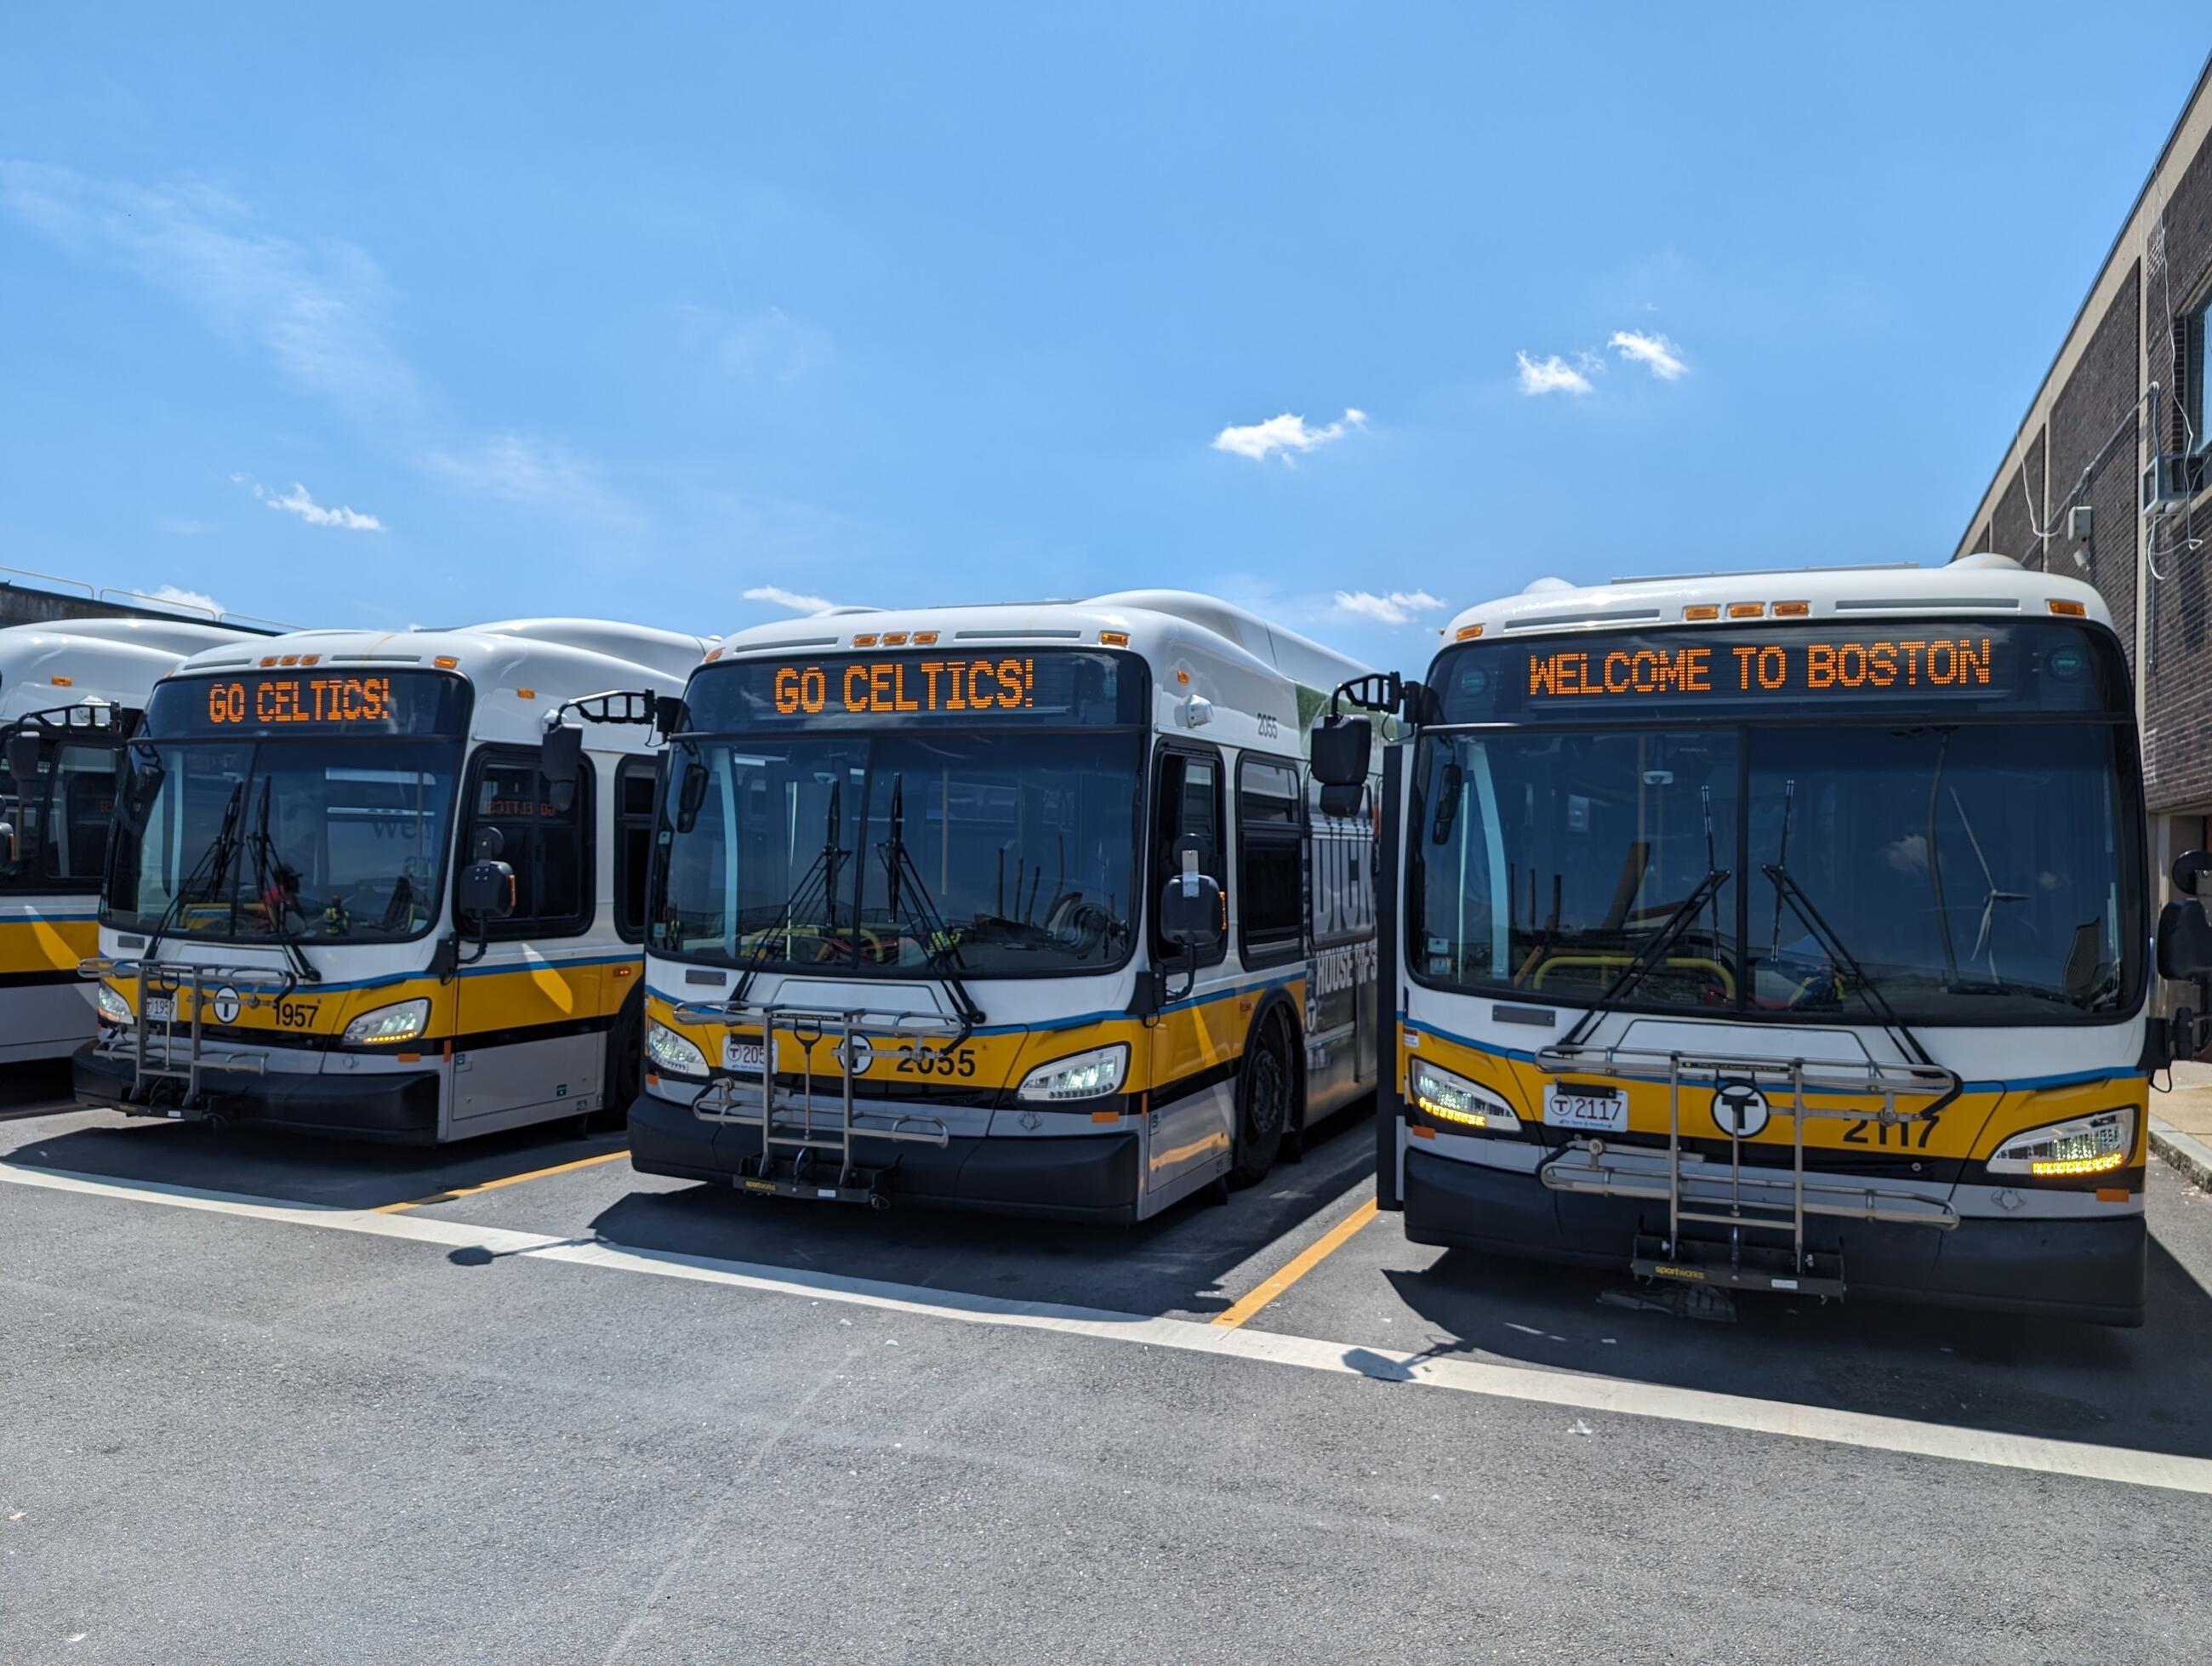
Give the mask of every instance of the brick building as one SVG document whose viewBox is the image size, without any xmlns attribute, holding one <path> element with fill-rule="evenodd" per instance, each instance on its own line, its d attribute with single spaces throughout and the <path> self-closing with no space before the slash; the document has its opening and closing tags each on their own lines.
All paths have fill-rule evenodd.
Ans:
<svg viewBox="0 0 2212 1666">
<path fill-rule="evenodd" d="M 2151 820 L 2151 851 L 2163 894 L 2165 868 L 2172 854 L 2212 842 L 2212 613 L 2207 568 L 2212 558 L 2212 60 L 2208 62 L 1953 555 L 1994 550 L 2036 568 L 2088 579 L 2107 599 L 2135 669 Z"/>
</svg>

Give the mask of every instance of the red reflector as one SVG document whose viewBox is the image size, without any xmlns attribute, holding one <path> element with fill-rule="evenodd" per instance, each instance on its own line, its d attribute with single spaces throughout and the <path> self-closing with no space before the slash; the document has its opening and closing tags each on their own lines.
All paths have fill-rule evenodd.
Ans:
<svg viewBox="0 0 2212 1666">
<path fill-rule="evenodd" d="M 2095 1194 L 2097 1201 L 2109 1202 L 2124 1202 L 2129 1201 L 2133 1195 L 2125 1188 L 2100 1188 Z"/>
<path fill-rule="evenodd" d="M 1435 1129 L 1424 1126 L 1415 1125 L 1411 1127 L 1410 1131 L 1414 1137 L 1432 1140 L 1437 1137 Z"/>
</svg>

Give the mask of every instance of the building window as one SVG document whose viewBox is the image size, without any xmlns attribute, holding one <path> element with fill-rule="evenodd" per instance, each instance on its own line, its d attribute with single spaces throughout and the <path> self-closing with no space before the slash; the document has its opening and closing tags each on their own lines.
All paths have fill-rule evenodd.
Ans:
<svg viewBox="0 0 2212 1666">
<path fill-rule="evenodd" d="M 2212 446 L 2212 435 L 2208 435 L 2206 421 L 2208 380 L 2212 380 L 2212 331 L 2207 329 L 2208 313 L 2212 313 L 2212 295 L 2191 308 L 2179 319 L 2178 344 L 2180 361 L 2178 369 L 2188 431 L 2180 437 L 2185 448 L 2193 454 L 2201 454 Z"/>
</svg>

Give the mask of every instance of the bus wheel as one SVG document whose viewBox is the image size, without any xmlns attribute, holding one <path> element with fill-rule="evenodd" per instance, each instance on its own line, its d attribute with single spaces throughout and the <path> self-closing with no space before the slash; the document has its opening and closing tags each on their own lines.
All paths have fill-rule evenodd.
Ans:
<svg viewBox="0 0 2212 1666">
<path fill-rule="evenodd" d="M 1294 1076 L 1281 1013 L 1279 1009 L 1267 1013 L 1247 1048 L 1238 1083 L 1236 1152 L 1230 1177 L 1233 1185 L 1250 1186 L 1265 1177 L 1275 1162 L 1289 1122 Z"/>
<path fill-rule="evenodd" d="M 635 993 L 621 1009 L 610 1032 L 601 1097 L 603 1116 L 618 1128 L 625 1126 L 629 1107 L 642 1091 L 643 998 L 641 990 Z"/>
</svg>

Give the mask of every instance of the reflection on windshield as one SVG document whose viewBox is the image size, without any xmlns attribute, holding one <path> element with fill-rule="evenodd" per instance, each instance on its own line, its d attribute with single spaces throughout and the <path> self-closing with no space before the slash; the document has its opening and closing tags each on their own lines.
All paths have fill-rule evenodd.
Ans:
<svg viewBox="0 0 2212 1666">
<path fill-rule="evenodd" d="M 395 940 L 428 931 L 438 913 L 446 836 L 459 757 L 454 742 L 270 742 L 159 747 L 164 773 L 141 826 L 118 826 L 106 918 L 120 928 L 242 940 L 296 938 L 308 942 Z"/>
<path fill-rule="evenodd" d="M 1875 1006 L 1805 915 L 1808 903 L 1842 949 L 1906 1022 L 1960 1023 L 2127 1012 L 2141 987 L 2138 869 L 2121 791 L 2118 730 L 2099 724 L 1429 734 L 1420 742 L 1409 847 L 1409 954 L 1424 981 L 1449 986 L 1585 1001 L 1601 994 L 1711 868 L 1731 875 L 1623 1000 L 1629 1006 L 1869 1018 Z M 1739 756 L 1749 796 L 1738 804 Z"/>
<path fill-rule="evenodd" d="M 934 962 L 964 976 L 1112 968 L 1129 950 L 1137 830 L 1138 738 L 1126 735 L 960 734 L 781 738 L 679 744 L 672 753 L 650 937 L 654 950 L 727 964 L 930 976 Z"/>
</svg>

